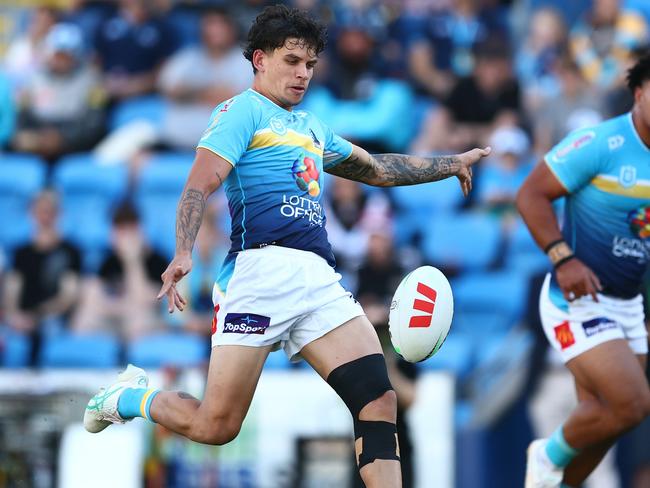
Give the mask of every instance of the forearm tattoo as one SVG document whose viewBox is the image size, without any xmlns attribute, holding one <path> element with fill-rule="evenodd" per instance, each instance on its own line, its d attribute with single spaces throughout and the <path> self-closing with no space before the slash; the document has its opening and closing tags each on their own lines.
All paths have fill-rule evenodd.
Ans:
<svg viewBox="0 0 650 488">
<path fill-rule="evenodd" d="M 386 154 L 368 155 L 368 158 L 353 156 L 329 170 L 330 173 L 349 179 L 377 186 L 401 186 L 441 180 L 450 176 L 456 175 L 462 164 L 457 156 L 441 156 L 426 158 L 408 155 L 390 153 Z"/>
<path fill-rule="evenodd" d="M 176 245 L 177 251 L 187 251 L 191 252 L 203 218 L 203 215 L 206 204 L 206 196 L 200 191 L 188 187 L 185 191 L 178 206 L 176 224 Z"/>
</svg>

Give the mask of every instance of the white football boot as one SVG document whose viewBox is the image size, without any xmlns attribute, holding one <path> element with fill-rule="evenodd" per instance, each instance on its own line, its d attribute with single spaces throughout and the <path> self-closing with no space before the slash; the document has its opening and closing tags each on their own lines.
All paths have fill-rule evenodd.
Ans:
<svg viewBox="0 0 650 488">
<path fill-rule="evenodd" d="M 126 369 L 119 374 L 117 378 L 117 382 L 106 388 L 101 388 L 97 394 L 90 400 L 86 408 L 84 416 L 84 426 L 87 431 L 91 433 L 96 433 L 100 432 L 110 425 L 116 423 L 122 424 L 131 419 L 123 419 L 118 412 L 118 401 L 121 394 L 126 388 L 147 388 L 149 381 L 146 372 L 142 369 L 129 364 Z"/>
<path fill-rule="evenodd" d="M 532 442 L 529 446 L 527 452 L 527 464 L 525 484 L 525 488 L 560 488 L 563 477 L 563 469 L 554 466 L 544 451 L 547 441 L 546 439 L 539 439 Z"/>
</svg>

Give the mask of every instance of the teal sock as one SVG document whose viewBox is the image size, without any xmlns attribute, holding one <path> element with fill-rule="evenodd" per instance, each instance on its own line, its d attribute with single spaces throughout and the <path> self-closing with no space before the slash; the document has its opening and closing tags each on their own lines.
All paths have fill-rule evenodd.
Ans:
<svg viewBox="0 0 650 488">
<path fill-rule="evenodd" d="M 574 488 L 565 483 L 562 483 L 560 487 L 561 488 Z"/>
<path fill-rule="evenodd" d="M 552 435 L 548 441 L 545 448 L 546 454 L 553 464 L 560 468 L 564 468 L 578 455 L 579 451 L 570 446 L 564 438 L 562 430 L 563 426 L 560 426 Z"/>
<path fill-rule="evenodd" d="M 121 394 L 119 398 L 117 407 L 119 415 L 124 419 L 131 419 L 137 417 L 142 417 L 152 421 L 150 414 L 150 410 L 151 404 L 154 398 L 160 391 L 155 389 L 135 388 L 126 388 Z"/>
</svg>

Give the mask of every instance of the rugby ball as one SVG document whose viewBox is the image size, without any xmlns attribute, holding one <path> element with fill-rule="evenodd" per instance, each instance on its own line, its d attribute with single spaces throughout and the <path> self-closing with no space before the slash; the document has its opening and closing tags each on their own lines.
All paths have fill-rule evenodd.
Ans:
<svg viewBox="0 0 650 488">
<path fill-rule="evenodd" d="M 401 282 L 395 291 L 391 304 L 389 315 L 389 328 L 391 341 L 395 350 L 401 357 L 410 362 L 420 362 L 435 354 L 441 347 L 449 332 L 453 315 L 453 297 L 451 287 L 447 279 L 441 271 L 431 266 L 422 266 L 409 273 Z"/>
</svg>

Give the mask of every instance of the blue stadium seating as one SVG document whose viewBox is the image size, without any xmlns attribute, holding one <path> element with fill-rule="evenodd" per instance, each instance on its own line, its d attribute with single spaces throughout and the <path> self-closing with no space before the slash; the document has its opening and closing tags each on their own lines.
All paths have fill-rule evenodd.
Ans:
<svg viewBox="0 0 650 488">
<path fill-rule="evenodd" d="M 452 330 L 446 339 L 441 349 L 433 356 L 419 364 L 421 369 L 426 370 L 442 370 L 451 372 L 458 378 L 464 378 L 470 371 L 474 362 L 474 346 L 472 338 L 458 332 Z"/>
<path fill-rule="evenodd" d="M 112 131 L 124 126 L 129 123 L 139 120 L 144 120 L 149 122 L 158 128 L 162 123 L 167 106 L 164 98 L 157 95 L 151 95 L 149 96 L 144 96 L 122 101 L 114 108 L 109 117 L 108 128 Z"/>
<path fill-rule="evenodd" d="M 466 212 L 468 213 L 444 214 L 439 213 L 427 216 L 427 224 L 422 247 L 423 253 L 426 260 L 435 265 L 441 265 L 452 268 L 477 270 L 489 267 L 496 259 L 502 239 L 502 233 L 500 223 L 497 218 L 487 214 Z"/>
<path fill-rule="evenodd" d="M 4 247 L 10 250 L 29 238 L 33 230 L 32 221 L 28 218 L 30 205 L 35 195 L 43 188 L 46 177 L 46 165 L 41 159 L 35 156 L 22 154 L 2 154 L 0 166 L 0 214 L 3 220 L 3 224 L 0 228 L 0 247 Z"/>
<path fill-rule="evenodd" d="M 62 211 L 61 227 L 64 235 L 81 248 L 84 254 L 84 266 L 88 269 L 96 268 L 103 252 L 109 247 L 111 222 L 114 209 L 126 195 L 128 184 L 128 171 L 126 165 L 102 165 L 96 162 L 91 154 L 78 154 L 63 158 L 59 163 L 54 174 L 54 186 L 61 193 Z"/>
<path fill-rule="evenodd" d="M 510 231 L 508 242 L 508 252 L 506 255 L 505 263 L 509 268 L 519 270 L 531 274 L 542 272 L 551 268 L 546 256 L 539 248 L 533 239 L 527 227 L 522 219 L 518 219 L 515 225 Z"/>
<path fill-rule="evenodd" d="M 432 219 L 432 215 L 437 216 L 442 212 L 449 212 L 458 208 L 463 200 L 463 194 L 455 177 L 437 182 L 419 185 L 390 187 L 390 195 L 398 210 L 396 217 L 396 243 L 400 245 L 410 243 L 414 237 L 423 235 L 430 224 Z"/>
<path fill-rule="evenodd" d="M 284 351 L 281 349 L 270 353 L 264 365 L 264 369 L 269 370 L 276 370 L 291 369 L 292 365 L 289 359 L 286 355 Z"/>
<path fill-rule="evenodd" d="M 108 368 L 118 366 L 120 351 L 120 343 L 116 337 L 108 333 L 82 334 L 60 333 L 49 337 L 44 341 L 40 352 L 39 363 L 41 367 L 75 367 Z"/>
<path fill-rule="evenodd" d="M 525 310 L 529 283 L 526 274 L 509 269 L 490 272 L 477 272 L 464 274 L 452 281 L 455 308 L 463 313 L 494 313 L 502 315 L 512 322 L 520 319 Z"/>
<path fill-rule="evenodd" d="M 135 189 L 135 201 L 148 242 L 158 251 L 169 257 L 173 255 L 175 248 L 175 218 L 177 204 L 193 161 L 194 153 L 171 153 L 154 155 L 149 163 L 141 172 Z"/>
<path fill-rule="evenodd" d="M 172 333 L 159 333 L 146 336 L 128 344 L 126 353 L 127 361 L 141 367 L 159 368 L 167 366 L 180 367 L 190 367 L 199 365 L 207 360 L 207 344 L 208 339 L 195 335 L 178 332 Z"/>
<path fill-rule="evenodd" d="M 452 329 L 457 331 L 473 341 L 476 347 L 480 347 L 481 342 L 491 336 L 497 336 L 501 337 L 514 326 L 514 322 L 507 315 L 497 312 L 466 312 L 456 307 L 457 312 L 454 317 L 452 325 Z"/>
<path fill-rule="evenodd" d="M 24 335 L 16 332 L 7 327 L 3 327 L 0 331 L 0 357 L 1 359 L 0 363 L 2 367 L 11 368 L 19 368 L 29 366 L 31 347 L 29 339 Z"/>
</svg>

